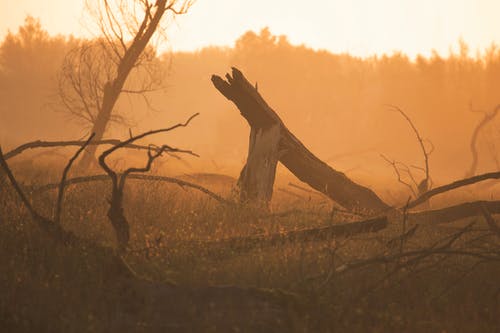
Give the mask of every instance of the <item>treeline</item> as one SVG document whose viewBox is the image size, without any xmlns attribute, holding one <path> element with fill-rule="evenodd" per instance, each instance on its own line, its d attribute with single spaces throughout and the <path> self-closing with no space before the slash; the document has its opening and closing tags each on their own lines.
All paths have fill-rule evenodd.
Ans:
<svg viewBox="0 0 500 333">
<path fill-rule="evenodd" d="M 435 149 L 430 158 L 431 172 L 434 180 L 439 182 L 463 176 L 471 159 L 469 144 L 473 129 L 484 115 L 471 109 L 490 112 L 500 101 L 497 90 L 500 83 L 500 53 L 495 45 L 479 54 L 472 54 L 464 42 L 458 43 L 458 50 L 445 57 L 435 53 L 430 57 L 409 58 L 401 53 L 361 58 L 290 44 L 285 36 L 274 36 L 266 28 L 258 33 L 248 32 L 240 37 L 232 48 L 209 47 L 195 52 L 157 55 L 165 67 L 164 88 L 151 94 L 148 103 L 137 97 L 123 97 L 117 108 L 130 119 L 126 126 L 113 126 L 108 135 L 120 138 L 129 136 L 129 128 L 137 132 L 177 122 L 196 112 L 202 115 L 190 127 L 178 132 L 175 137 L 159 138 L 196 151 L 203 157 L 192 165 L 204 164 L 205 170 L 235 173 L 246 155 L 248 132 L 247 126 L 237 110 L 211 87 L 210 76 L 215 73 L 223 74 L 233 66 L 240 68 L 248 78 L 255 80 L 259 90 L 295 134 L 320 157 L 356 178 L 380 179 L 381 174 L 394 180 L 391 167 L 379 157 L 380 153 L 410 165 L 422 166 L 422 158 L 415 136 L 399 114 L 389 111 L 388 104 L 397 105 L 409 115 L 424 137 L 430 140 Z M 57 105 L 57 74 L 66 53 L 79 41 L 65 36 L 49 36 L 37 20 L 27 17 L 25 24 L 16 32 L 9 33 L 0 46 L 0 144 L 10 146 L 32 139 L 73 139 L 84 135 L 90 126 L 75 121 Z M 493 122 L 481 133 L 479 171 L 496 169 L 496 143 L 499 137 L 498 122 Z"/>
</svg>

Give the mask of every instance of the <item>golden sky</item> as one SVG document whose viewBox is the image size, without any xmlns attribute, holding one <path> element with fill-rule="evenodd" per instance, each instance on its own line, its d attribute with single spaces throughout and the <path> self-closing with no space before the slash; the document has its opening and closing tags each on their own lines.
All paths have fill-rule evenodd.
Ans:
<svg viewBox="0 0 500 333">
<path fill-rule="evenodd" d="M 500 43 L 500 1 L 495 0 L 292 0 L 198 0 L 187 15 L 179 18 L 170 28 L 170 48 L 174 50 L 193 50 L 210 44 L 231 45 L 237 37 L 249 29 L 258 30 L 267 25 L 274 34 L 286 34 L 292 43 L 339 52 L 348 52 L 360 56 L 401 51 L 413 56 L 419 53 L 428 55 L 433 48 L 445 56 L 451 47 L 457 49 L 458 39 L 463 39 L 473 50 L 486 48 L 493 42 Z M 0 0 L 0 38 L 8 29 L 16 30 L 27 14 L 40 18 L 43 26 L 52 34 L 73 34 L 79 36 L 88 34 L 83 24 L 83 0 Z"/>
</svg>

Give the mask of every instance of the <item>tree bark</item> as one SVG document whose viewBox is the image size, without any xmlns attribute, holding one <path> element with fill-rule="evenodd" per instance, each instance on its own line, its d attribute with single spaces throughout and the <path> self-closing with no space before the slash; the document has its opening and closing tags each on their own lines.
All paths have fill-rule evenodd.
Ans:
<svg viewBox="0 0 500 333">
<path fill-rule="evenodd" d="M 135 67 L 140 56 L 148 44 L 151 38 L 155 32 L 164 14 L 168 10 L 173 10 L 171 5 L 167 5 L 166 0 L 158 0 L 155 5 L 156 9 L 154 13 L 151 13 L 151 7 L 147 8 L 139 30 L 134 37 L 129 47 L 127 47 L 122 57 L 120 57 L 116 70 L 116 76 L 104 85 L 102 102 L 91 132 L 95 134 L 94 141 L 102 140 L 107 127 L 110 121 L 113 109 L 121 93 L 127 79 L 131 71 Z M 81 168 L 86 169 L 94 159 L 97 146 L 91 144 L 86 151 L 80 163 Z"/>
<path fill-rule="evenodd" d="M 246 164 L 242 170 L 238 182 L 240 189 L 240 201 L 244 203 L 256 204 L 259 207 L 265 208 L 271 200 L 278 158 L 278 152 L 280 136 L 280 126 L 275 124 L 268 128 L 252 128 L 250 133 L 249 148 L 247 160 Z"/>
<path fill-rule="evenodd" d="M 323 193 L 347 209 L 361 211 L 369 213 L 379 213 L 385 211 L 389 208 L 371 189 L 357 184 L 348 178 L 345 174 L 334 169 L 310 152 L 286 127 L 279 117 L 264 100 L 258 92 L 257 88 L 253 87 L 238 69 L 232 68 L 232 76 L 227 74 L 225 80 L 218 76 L 212 76 L 212 81 L 216 89 L 237 106 L 243 117 L 248 121 L 252 132 L 262 128 L 269 128 L 273 126 L 278 126 L 280 130 L 279 151 L 279 161 L 301 180 L 307 183 L 313 188 Z"/>
</svg>

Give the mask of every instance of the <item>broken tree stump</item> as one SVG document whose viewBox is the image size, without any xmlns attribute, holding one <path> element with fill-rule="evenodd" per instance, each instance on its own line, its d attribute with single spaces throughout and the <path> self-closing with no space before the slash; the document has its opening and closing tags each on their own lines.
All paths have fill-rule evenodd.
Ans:
<svg viewBox="0 0 500 333">
<path fill-rule="evenodd" d="M 239 70 L 233 67 L 231 75 L 226 73 L 226 80 L 214 74 L 211 79 L 216 89 L 237 106 L 241 114 L 248 122 L 251 128 L 250 145 L 247 163 L 242 172 L 240 178 L 241 199 L 248 200 L 262 200 L 268 202 L 271 198 L 275 168 L 272 164 L 275 157 L 296 176 L 302 181 L 324 194 L 347 209 L 372 213 L 380 213 L 390 208 L 372 190 L 356 183 L 351 180 L 343 173 L 334 169 L 313 154 L 289 131 L 276 113 L 265 101 L 254 86 L 249 82 Z M 279 131 L 279 141 L 276 150 L 275 137 L 271 134 Z M 272 178 L 269 173 L 273 173 Z"/>
<path fill-rule="evenodd" d="M 249 147 L 247 161 L 241 172 L 238 182 L 240 189 L 240 201 L 244 203 L 252 203 L 260 207 L 266 207 L 272 197 L 273 187 L 278 159 L 278 154 L 280 135 L 280 126 L 277 124 L 273 124 L 269 127 L 252 127 L 250 134 Z"/>
</svg>

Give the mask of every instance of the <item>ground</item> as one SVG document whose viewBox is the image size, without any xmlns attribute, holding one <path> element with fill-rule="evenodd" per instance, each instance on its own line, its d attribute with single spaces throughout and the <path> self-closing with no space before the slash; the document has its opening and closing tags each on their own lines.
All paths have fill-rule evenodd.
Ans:
<svg viewBox="0 0 500 333">
<path fill-rule="evenodd" d="M 127 184 L 125 213 L 131 225 L 130 251 L 122 258 L 133 274 L 121 271 L 114 248 L 115 242 L 113 231 L 106 218 L 107 200 L 110 184 L 105 182 L 68 186 L 61 224 L 83 241 L 74 244 L 61 244 L 39 229 L 4 178 L 0 188 L 0 327 L 7 332 L 310 332 L 500 332 L 500 240 L 489 228 L 482 217 L 444 225 L 421 225 L 408 237 L 399 237 L 414 227 L 413 223 L 393 220 L 388 228 L 378 232 L 319 241 L 297 241 L 261 246 L 258 242 L 244 250 L 217 246 L 222 239 L 272 234 L 354 220 L 359 218 L 331 211 L 331 204 L 321 198 L 297 192 L 299 198 L 277 190 L 274 197 L 272 212 L 282 212 L 293 207 L 289 214 L 257 214 L 252 210 L 224 205 L 192 190 L 157 182 L 131 181 Z M 33 192 L 29 195 L 38 210 L 48 216 L 52 213 L 55 191 Z M 231 198 L 230 179 L 219 182 L 215 178 L 202 179 L 196 176 L 206 186 Z M 34 179 L 34 187 L 51 182 L 50 172 L 35 174 L 17 174 L 21 180 Z"/>
</svg>

